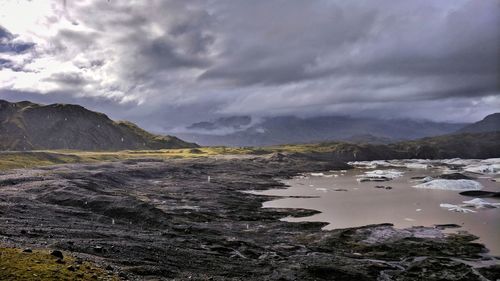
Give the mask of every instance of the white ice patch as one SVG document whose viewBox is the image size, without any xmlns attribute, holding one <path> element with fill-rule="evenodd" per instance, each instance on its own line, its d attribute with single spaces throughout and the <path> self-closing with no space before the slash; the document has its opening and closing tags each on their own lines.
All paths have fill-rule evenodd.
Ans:
<svg viewBox="0 0 500 281">
<path fill-rule="evenodd" d="M 419 159 L 404 159 L 402 160 L 386 160 L 364 161 L 358 161 L 348 162 L 349 165 L 357 167 L 357 168 L 374 169 L 382 167 L 383 168 L 397 168 L 420 169 L 427 169 L 432 167 L 431 160 Z"/>
<path fill-rule="evenodd" d="M 391 180 L 402 176 L 403 172 L 397 170 L 391 169 L 389 170 L 375 170 L 366 172 L 362 175 L 358 175 L 355 177 L 358 177 L 358 181 L 370 181 L 387 180 Z"/>
<path fill-rule="evenodd" d="M 482 174 L 500 174 L 500 158 L 493 158 L 481 160 L 475 159 L 462 159 L 457 158 L 453 159 L 435 160 L 439 162 L 437 163 L 456 166 L 460 166 L 463 171 Z"/>
<path fill-rule="evenodd" d="M 403 172 L 396 170 L 390 169 L 392 170 L 378 170 L 370 171 L 365 173 L 365 177 L 371 177 L 375 178 L 380 177 L 384 177 L 388 178 L 393 179 L 400 177 L 403 175 Z"/>
<path fill-rule="evenodd" d="M 500 165 L 500 158 L 491 158 L 487 159 L 481 160 L 481 163 L 486 164 L 496 165 Z"/>
<path fill-rule="evenodd" d="M 413 182 L 417 182 L 422 183 L 430 182 L 430 181 L 434 180 L 434 178 L 430 176 L 426 176 L 426 177 L 419 179 L 413 180 Z"/>
<path fill-rule="evenodd" d="M 464 204 L 460 206 L 467 207 L 473 207 L 477 209 L 488 208 L 500 208 L 500 203 L 495 203 L 489 202 L 485 200 L 478 198 L 473 199 L 468 201 L 463 201 Z"/>
<path fill-rule="evenodd" d="M 464 213 L 475 213 L 476 211 L 470 209 L 464 208 L 459 205 L 458 205 L 443 203 L 444 204 L 440 204 L 440 205 L 441 208 L 445 208 L 449 210 L 450 211 L 452 211 Z"/>
<path fill-rule="evenodd" d="M 440 179 L 436 179 L 428 182 L 425 182 L 412 187 L 426 189 L 450 190 L 462 191 L 473 190 L 480 190 L 484 187 L 480 183 L 473 180 L 467 180 L 463 179 L 455 180 Z"/>
<path fill-rule="evenodd" d="M 500 171 L 500 164 L 472 164 L 474 165 L 469 165 L 464 168 L 465 171 L 474 173 L 485 174 L 498 174 Z"/>
<path fill-rule="evenodd" d="M 478 160 L 468 159 L 452 158 L 454 159 L 451 159 L 437 160 L 445 164 L 451 165 L 455 165 L 462 166 L 469 165 L 473 163 Z"/>
<path fill-rule="evenodd" d="M 440 204 L 440 207 L 448 209 L 450 211 L 460 212 L 465 213 L 475 213 L 476 211 L 466 208 L 466 207 L 478 209 L 491 208 L 500 208 L 500 203 L 492 203 L 485 200 L 478 198 L 477 198 L 467 201 L 463 201 L 463 204 L 458 205 L 452 204 L 448 204 L 446 203 Z"/>
<path fill-rule="evenodd" d="M 360 168 L 370 169 L 374 169 L 378 167 L 395 167 L 396 165 L 384 160 L 377 160 L 373 161 L 358 161 L 348 162 L 349 165 L 354 166 Z"/>
<path fill-rule="evenodd" d="M 408 169 L 427 169 L 431 166 L 427 164 L 417 163 L 409 163 L 405 165 Z"/>
<path fill-rule="evenodd" d="M 325 174 L 321 172 L 317 173 L 310 173 L 311 176 L 318 177 L 323 177 L 330 178 L 334 176 L 330 174 Z"/>
</svg>

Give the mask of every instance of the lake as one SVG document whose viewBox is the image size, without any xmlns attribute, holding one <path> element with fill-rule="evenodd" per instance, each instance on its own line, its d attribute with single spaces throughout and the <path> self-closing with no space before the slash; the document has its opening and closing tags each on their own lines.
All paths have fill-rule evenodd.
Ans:
<svg viewBox="0 0 500 281">
<path fill-rule="evenodd" d="M 309 217 L 295 218 L 288 217 L 283 219 L 290 222 L 305 221 L 318 221 L 330 223 L 323 229 L 333 229 L 355 227 L 372 224 L 391 223 L 397 228 L 404 228 L 414 226 L 433 226 L 437 224 L 458 224 L 460 228 L 446 229 L 445 232 L 461 231 L 465 230 L 479 237 L 478 242 L 484 243 L 492 255 L 500 255 L 500 208 L 484 208 L 464 207 L 468 213 L 457 212 L 439 206 L 443 204 L 461 205 L 465 201 L 473 199 L 459 194 L 460 190 L 425 189 L 412 187 L 423 182 L 415 178 L 434 177 L 453 172 L 459 172 L 474 178 L 473 180 L 483 186 L 484 191 L 500 191 L 500 183 L 494 178 L 499 176 L 497 159 L 493 159 L 486 162 L 477 160 L 452 160 L 442 161 L 408 160 L 372 162 L 355 162 L 357 168 L 345 171 L 333 171 L 322 173 L 309 173 L 283 182 L 290 186 L 285 189 L 275 189 L 253 193 L 285 197 L 264 203 L 264 208 L 302 208 L 318 210 L 320 213 Z M 383 174 L 396 175 L 394 179 L 382 182 L 362 181 L 366 173 L 372 173 L 379 170 Z M 500 203 L 500 198 L 481 198 L 492 203 Z M 290 196 L 306 196 L 312 198 L 287 198 Z"/>
</svg>

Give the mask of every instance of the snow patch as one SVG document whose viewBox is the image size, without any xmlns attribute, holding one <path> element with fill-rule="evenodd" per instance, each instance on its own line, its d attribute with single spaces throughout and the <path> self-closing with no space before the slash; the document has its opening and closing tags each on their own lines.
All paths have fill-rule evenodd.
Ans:
<svg viewBox="0 0 500 281">
<path fill-rule="evenodd" d="M 391 180 L 402 176 L 404 173 L 400 171 L 392 169 L 388 170 L 375 170 L 366 172 L 362 175 L 357 175 L 358 179 L 356 179 L 360 182 L 367 181 L 382 181 Z"/>
<path fill-rule="evenodd" d="M 376 160 L 374 161 L 356 161 L 348 162 L 349 165 L 354 166 L 358 168 L 373 169 L 380 167 L 395 167 L 396 165 L 384 160 Z"/>
<path fill-rule="evenodd" d="M 464 170 L 468 172 L 483 174 L 498 174 L 500 171 L 500 164 L 473 164 L 465 167 Z"/>
<path fill-rule="evenodd" d="M 463 201 L 464 204 L 461 206 L 466 207 L 473 207 L 477 209 L 490 208 L 500 208 L 500 203 L 495 203 L 489 202 L 483 199 L 479 198 L 477 198 L 467 201 Z"/>
<path fill-rule="evenodd" d="M 445 203 L 441 204 L 440 203 L 440 207 L 448 209 L 450 211 L 452 211 L 464 213 L 475 213 L 476 211 L 466 208 L 466 207 L 478 209 L 491 208 L 500 208 L 500 203 L 495 203 L 489 202 L 480 198 L 474 198 L 474 199 L 467 201 L 463 201 L 463 204 L 458 205 Z"/>
<path fill-rule="evenodd" d="M 321 172 L 317 173 L 310 173 L 311 176 L 317 177 L 321 177 L 330 178 L 334 176 L 335 175 L 332 175 L 328 174 L 328 175 Z"/>
<path fill-rule="evenodd" d="M 442 203 L 444 204 L 440 204 L 441 209 L 442 208 L 445 208 L 449 210 L 450 211 L 465 213 L 475 213 L 476 211 L 470 209 L 464 208 L 459 205 L 450 204 L 446 203 Z"/>
<path fill-rule="evenodd" d="M 439 179 L 435 179 L 428 182 L 426 182 L 413 186 L 415 188 L 429 189 L 448 190 L 464 191 L 471 190 L 480 190 L 484 187 L 480 183 L 473 180 L 467 180 L 463 179 L 455 180 Z"/>
<path fill-rule="evenodd" d="M 427 164 L 417 163 L 408 163 L 407 165 L 406 163 L 406 168 L 411 169 L 427 169 L 431 166 Z"/>
<path fill-rule="evenodd" d="M 413 182 L 417 182 L 422 183 L 430 182 L 430 181 L 434 180 L 434 178 L 430 176 L 426 176 L 426 177 L 419 179 L 413 180 Z"/>
</svg>

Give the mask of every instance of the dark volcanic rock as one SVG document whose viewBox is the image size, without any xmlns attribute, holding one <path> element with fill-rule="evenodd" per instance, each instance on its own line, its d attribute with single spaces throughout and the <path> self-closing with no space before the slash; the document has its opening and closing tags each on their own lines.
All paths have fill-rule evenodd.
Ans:
<svg viewBox="0 0 500 281">
<path fill-rule="evenodd" d="M 58 250 L 52 250 L 50 254 L 55 257 L 61 259 L 65 258 L 64 257 L 62 252 Z"/>
<path fill-rule="evenodd" d="M 411 262 L 407 269 L 396 271 L 390 271 L 384 274 L 386 276 L 391 280 L 398 281 L 415 280 L 438 281 L 443 281 L 447 280 L 452 281 L 483 281 L 484 279 L 474 271 L 470 271 L 470 267 L 462 263 L 454 261 L 448 258 L 423 258 L 425 259 Z"/>
<path fill-rule="evenodd" d="M 483 191 L 479 190 L 480 191 L 473 190 L 475 191 L 464 191 L 459 193 L 460 195 L 474 197 L 500 197 L 500 192 Z"/>
<path fill-rule="evenodd" d="M 452 173 L 450 174 L 445 174 L 438 176 L 438 178 L 445 179 L 453 180 L 464 179 L 474 179 L 466 175 L 459 173 Z"/>
<path fill-rule="evenodd" d="M 263 202 L 273 198 L 241 192 L 285 187 L 276 177 L 290 177 L 303 172 L 345 169 L 346 165 L 338 162 L 322 162 L 294 156 L 281 157 L 281 162 L 261 157 L 237 159 L 213 158 L 160 161 L 128 161 L 99 164 L 78 164 L 47 167 L 41 169 L 11 171 L 0 174 L 0 181 L 16 183 L 0 187 L 0 204 L 0 214 L 2 243 L 24 247 L 50 247 L 63 250 L 77 256 L 110 265 L 113 270 L 132 280 L 326 280 L 376 280 L 388 275 L 395 280 L 412 280 L 417 277 L 446 280 L 470 275 L 475 271 L 471 266 L 455 261 L 450 258 L 480 260 L 486 248 L 472 241 L 477 237 L 465 234 L 445 236 L 436 228 L 395 229 L 387 224 L 329 231 L 320 231 L 327 224 L 318 222 L 287 223 L 278 219 L 288 216 L 302 216 L 314 214 L 311 210 L 261 208 Z M 24 235 L 17 235 L 27 225 L 37 226 Z M 415 258 L 425 256 L 424 262 Z M 494 274 L 493 270 L 484 274 Z"/>
<path fill-rule="evenodd" d="M 494 266 L 487 267 L 483 267 L 478 269 L 479 272 L 486 278 L 490 280 L 496 280 L 500 279 L 500 265 L 492 265 Z"/>
<path fill-rule="evenodd" d="M 436 228 L 441 229 L 459 228 L 461 228 L 461 226 L 456 224 L 439 224 L 435 225 Z"/>
</svg>

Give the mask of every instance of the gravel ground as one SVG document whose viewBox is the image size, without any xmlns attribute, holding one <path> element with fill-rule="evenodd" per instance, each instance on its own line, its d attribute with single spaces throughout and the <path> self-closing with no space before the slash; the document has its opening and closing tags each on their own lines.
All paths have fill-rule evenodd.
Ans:
<svg viewBox="0 0 500 281">
<path fill-rule="evenodd" d="M 500 268 L 496 266 L 473 268 L 470 264 L 491 263 L 493 258 L 485 255 L 486 249 L 473 241 L 475 237 L 468 234 L 445 236 L 438 229 L 421 227 L 399 230 L 387 224 L 321 232 L 322 223 L 286 223 L 278 219 L 287 216 L 308 216 L 316 211 L 299 209 L 261 209 L 262 202 L 273 198 L 248 194 L 241 191 L 285 187 L 276 179 L 290 177 L 298 173 L 349 168 L 345 163 L 313 160 L 302 157 L 275 154 L 270 156 L 165 160 L 144 159 L 96 164 L 75 164 L 9 171 L 0 174 L 0 243 L 8 246 L 57 249 L 109 267 L 124 279 L 135 280 L 481 280 L 495 280 L 500 278 Z"/>
</svg>

